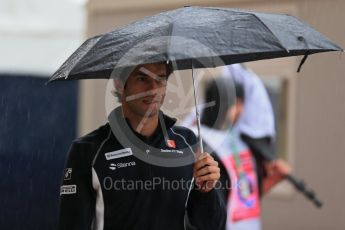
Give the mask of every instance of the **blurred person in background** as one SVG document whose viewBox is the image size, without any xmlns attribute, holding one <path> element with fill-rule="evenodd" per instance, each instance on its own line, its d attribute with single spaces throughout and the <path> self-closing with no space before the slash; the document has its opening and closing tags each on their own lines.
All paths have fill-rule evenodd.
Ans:
<svg viewBox="0 0 345 230">
<path fill-rule="evenodd" d="M 228 67 L 224 75 L 208 82 L 206 86 L 205 93 L 205 106 L 202 110 L 201 117 L 201 135 L 204 141 L 205 151 L 211 152 L 216 160 L 220 162 L 221 175 L 220 182 L 217 186 L 222 188 L 223 198 L 227 204 L 228 211 L 227 224 L 227 229 L 245 229 L 256 230 L 261 229 L 261 221 L 260 198 L 285 177 L 290 171 L 288 164 L 282 159 L 271 161 L 266 160 L 263 156 L 265 154 L 272 154 L 272 145 L 275 136 L 273 111 L 266 91 L 260 79 L 253 73 L 246 69 L 241 65 L 233 65 Z M 189 126 L 196 132 L 195 126 L 184 122 L 185 125 Z M 232 90 L 236 91 L 235 96 L 228 92 Z"/>
</svg>

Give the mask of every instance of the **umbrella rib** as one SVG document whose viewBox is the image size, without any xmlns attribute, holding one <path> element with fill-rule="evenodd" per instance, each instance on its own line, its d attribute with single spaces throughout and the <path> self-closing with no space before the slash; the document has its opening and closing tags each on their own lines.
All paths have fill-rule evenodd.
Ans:
<svg viewBox="0 0 345 230">
<path fill-rule="evenodd" d="M 279 43 L 283 49 L 285 49 L 289 54 L 290 50 L 286 48 L 280 40 L 266 24 L 253 12 L 249 11 L 247 11 L 247 13 L 252 15 L 267 29 L 276 39 Z M 217 10 L 229 11 L 229 9 L 215 8 L 211 7 L 207 7 L 208 9 Z M 241 12 L 236 10 L 231 9 L 231 11 L 236 12 Z"/>
<path fill-rule="evenodd" d="M 285 49 L 289 54 L 290 50 L 286 48 L 280 40 L 267 25 L 254 13 L 249 13 L 251 14 L 267 29 L 276 39 L 279 43 L 283 49 Z"/>
<path fill-rule="evenodd" d="M 167 50 L 166 54 L 167 64 L 169 61 L 173 61 L 171 60 L 170 60 L 169 56 L 171 43 L 172 33 L 174 24 L 174 20 L 171 16 L 167 15 L 166 15 L 171 21 L 171 25 L 169 26 L 169 30 L 168 35 L 169 39 L 167 43 Z"/>
</svg>

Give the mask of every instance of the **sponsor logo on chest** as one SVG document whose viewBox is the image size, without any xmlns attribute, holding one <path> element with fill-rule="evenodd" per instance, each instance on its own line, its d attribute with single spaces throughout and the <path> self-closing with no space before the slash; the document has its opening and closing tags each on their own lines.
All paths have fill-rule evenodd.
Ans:
<svg viewBox="0 0 345 230">
<path fill-rule="evenodd" d="M 128 156 L 133 155 L 131 148 L 124 148 L 126 149 L 122 149 L 110 152 L 105 153 L 105 156 L 107 160 L 111 160 L 124 157 Z"/>
<path fill-rule="evenodd" d="M 168 139 L 166 142 L 167 146 L 171 148 L 175 148 L 174 149 L 176 148 L 176 144 L 174 140 L 172 140 Z"/>
<path fill-rule="evenodd" d="M 132 162 L 126 162 L 112 163 L 110 164 L 109 169 L 113 170 L 129 167 L 136 166 L 136 162 L 134 161 L 130 161 Z"/>
<path fill-rule="evenodd" d="M 174 153 L 183 154 L 184 152 L 180 150 L 174 149 L 161 149 L 161 152 L 164 153 Z"/>
</svg>

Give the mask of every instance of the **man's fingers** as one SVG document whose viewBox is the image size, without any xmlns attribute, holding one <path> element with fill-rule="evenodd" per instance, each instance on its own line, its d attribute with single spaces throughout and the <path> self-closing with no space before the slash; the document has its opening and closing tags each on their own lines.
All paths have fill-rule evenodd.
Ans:
<svg viewBox="0 0 345 230">
<path fill-rule="evenodd" d="M 197 171 L 207 165 L 212 166 L 218 166 L 218 162 L 214 160 L 212 156 L 208 155 L 206 155 L 206 156 L 196 161 L 193 168 L 194 168 L 194 172 Z"/>
<path fill-rule="evenodd" d="M 197 184 L 201 184 L 206 181 L 217 181 L 220 177 L 220 173 L 212 173 L 210 174 L 209 174 L 202 176 L 196 178 L 196 182 Z"/>
<path fill-rule="evenodd" d="M 217 181 L 220 177 L 220 170 L 218 166 L 218 162 L 214 160 L 212 156 L 210 154 L 206 153 L 198 153 L 197 156 L 197 160 L 194 165 L 193 168 L 193 175 L 196 181 L 195 182 L 201 192 L 207 192 L 213 189 Z"/>
<path fill-rule="evenodd" d="M 291 173 L 291 168 L 288 164 L 288 163 L 280 159 L 278 159 L 276 163 L 277 172 L 278 170 L 279 172 L 280 173 L 284 175 L 288 175 L 287 174 Z"/>
<path fill-rule="evenodd" d="M 286 162 L 280 159 L 273 161 L 266 164 L 266 169 L 268 176 L 278 175 L 283 176 L 287 175 L 291 172 L 291 168 L 290 167 Z"/>
<path fill-rule="evenodd" d="M 194 172 L 194 177 L 198 177 L 206 175 L 212 173 L 220 173 L 220 171 L 219 167 L 215 166 L 209 166 L 211 165 L 207 166 L 206 166 Z"/>
</svg>

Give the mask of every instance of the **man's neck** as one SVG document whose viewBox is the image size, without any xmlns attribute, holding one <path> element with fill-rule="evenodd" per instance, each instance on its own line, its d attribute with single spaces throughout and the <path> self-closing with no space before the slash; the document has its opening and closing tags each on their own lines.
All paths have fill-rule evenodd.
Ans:
<svg viewBox="0 0 345 230">
<path fill-rule="evenodd" d="M 131 127 L 138 133 L 146 137 L 150 137 L 155 131 L 158 126 L 158 115 L 156 116 L 148 117 L 144 117 L 133 114 L 125 114 L 124 112 L 124 116 L 129 122 Z"/>
</svg>

